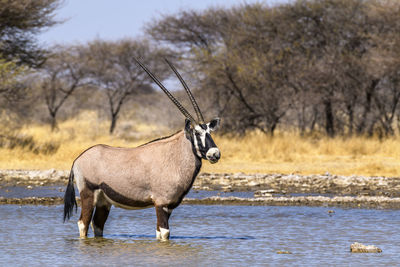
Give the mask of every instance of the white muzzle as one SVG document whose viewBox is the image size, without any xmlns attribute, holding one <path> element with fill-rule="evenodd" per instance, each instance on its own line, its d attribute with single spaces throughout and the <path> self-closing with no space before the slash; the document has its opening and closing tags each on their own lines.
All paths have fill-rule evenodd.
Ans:
<svg viewBox="0 0 400 267">
<path fill-rule="evenodd" d="M 217 162 L 220 158 L 220 152 L 218 148 L 214 147 L 212 148 L 211 148 L 207 151 L 206 156 L 207 160 L 211 163 L 213 164 Z"/>
</svg>

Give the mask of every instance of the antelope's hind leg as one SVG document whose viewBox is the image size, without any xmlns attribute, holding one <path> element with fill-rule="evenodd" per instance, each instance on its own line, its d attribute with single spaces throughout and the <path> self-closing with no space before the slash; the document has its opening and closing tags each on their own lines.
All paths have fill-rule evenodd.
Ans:
<svg viewBox="0 0 400 267">
<path fill-rule="evenodd" d="M 172 211 L 170 208 L 169 210 L 167 206 L 155 206 L 157 218 L 157 226 L 156 235 L 157 239 L 162 240 L 168 240 L 170 236 L 169 225 L 168 221 Z"/>
<path fill-rule="evenodd" d="M 94 233 L 95 238 L 96 237 L 101 237 L 103 236 L 103 232 L 104 226 L 109 214 L 111 206 L 111 204 L 107 202 L 102 191 L 99 191 L 95 192 L 95 200 L 96 206 L 94 214 L 91 225 Z"/>
<path fill-rule="evenodd" d="M 94 192 L 87 188 L 85 188 L 80 192 L 81 204 L 81 213 L 80 218 L 78 222 L 79 231 L 80 233 L 80 237 L 87 237 L 87 234 L 90 221 L 91 221 L 94 208 Z"/>
</svg>

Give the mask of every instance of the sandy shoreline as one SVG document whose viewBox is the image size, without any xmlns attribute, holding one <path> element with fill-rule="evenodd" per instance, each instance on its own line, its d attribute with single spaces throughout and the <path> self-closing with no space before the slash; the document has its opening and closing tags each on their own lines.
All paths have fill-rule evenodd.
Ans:
<svg viewBox="0 0 400 267">
<path fill-rule="evenodd" d="M 348 195 L 381 196 L 396 197 L 400 197 L 400 178 L 396 177 L 375 177 L 353 176 L 343 176 L 327 174 L 319 175 L 302 175 L 292 174 L 288 175 L 278 174 L 254 174 L 250 175 L 238 173 L 239 174 L 214 174 L 202 173 L 196 180 L 194 184 L 194 188 L 228 191 L 245 191 L 268 190 L 284 194 L 296 193 L 321 194 Z"/>
<path fill-rule="evenodd" d="M 256 193 L 254 198 L 223 197 L 216 196 L 200 199 L 193 199 L 185 198 L 183 204 L 230 205 L 245 205 L 314 206 L 329 206 L 400 209 L 400 178 L 394 177 L 374 177 L 352 176 L 342 176 L 326 174 L 320 175 L 307 175 L 259 174 L 250 175 L 240 173 L 234 174 L 217 174 L 201 173 L 197 178 L 193 186 L 193 190 L 207 190 L 231 192 L 248 191 Z M 65 185 L 68 180 L 69 171 L 49 170 L 42 171 L 28 170 L 0 170 L 0 187 L 11 186 L 28 186 Z M 0 195 L 0 204 L 37 204 L 46 205 L 63 204 L 62 198 L 57 197 L 43 198 L 36 197 L 24 198 L 5 198 Z"/>
<path fill-rule="evenodd" d="M 400 198 L 394 198 L 378 196 L 379 197 L 363 196 L 337 196 L 333 197 L 317 196 L 284 197 L 269 197 L 265 198 L 261 197 L 253 198 L 225 197 L 215 196 L 201 199 L 185 198 L 182 203 L 183 205 L 187 204 L 194 205 L 235 205 L 258 206 L 318 206 L 331 207 L 354 208 L 390 209 L 400 209 Z M 31 205 L 59 205 L 63 204 L 63 198 L 59 197 L 38 197 L 16 198 L 8 198 L 0 197 L 0 204 Z M 80 204 L 79 197 L 77 199 L 78 205 Z"/>
</svg>

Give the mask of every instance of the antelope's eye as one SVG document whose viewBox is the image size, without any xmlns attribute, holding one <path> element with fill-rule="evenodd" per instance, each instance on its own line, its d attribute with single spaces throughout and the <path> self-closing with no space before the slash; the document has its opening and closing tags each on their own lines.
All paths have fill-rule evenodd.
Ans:
<svg viewBox="0 0 400 267">
<path fill-rule="evenodd" d="M 196 125 L 194 129 L 196 133 L 201 134 L 203 134 L 204 130 L 205 129 L 203 129 L 199 126 Z"/>
</svg>

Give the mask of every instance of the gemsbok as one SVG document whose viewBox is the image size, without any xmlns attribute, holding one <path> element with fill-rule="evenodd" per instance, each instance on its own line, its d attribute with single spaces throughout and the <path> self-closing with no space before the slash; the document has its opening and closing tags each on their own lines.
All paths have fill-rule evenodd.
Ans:
<svg viewBox="0 0 400 267">
<path fill-rule="evenodd" d="M 168 240 L 170 235 L 169 225 L 168 221 L 172 211 L 178 206 L 191 187 L 202 166 L 202 159 L 206 159 L 213 164 L 219 161 L 221 154 L 210 134 L 219 127 L 220 119 L 216 118 L 206 124 L 198 105 L 186 83 L 173 65 L 167 59 L 166 61 L 182 84 L 190 99 L 197 116 L 197 122 L 190 114 L 147 68 L 139 61 L 135 59 L 137 63 L 163 91 L 186 117 L 184 129 L 170 136 L 160 138 L 134 148 L 113 147 L 101 144 L 88 148 L 75 159 L 72 166 L 64 198 L 64 221 L 71 218 L 74 207 L 77 212 L 74 185 L 74 178 L 80 195 L 81 203 L 81 213 L 78 223 L 80 237 L 86 237 L 90 221 L 95 236 L 102 236 L 105 223 L 109 214 L 111 205 L 127 209 L 139 209 L 155 207 L 157 219 L 156 235 L 157 239 Z"/>
</svg>

